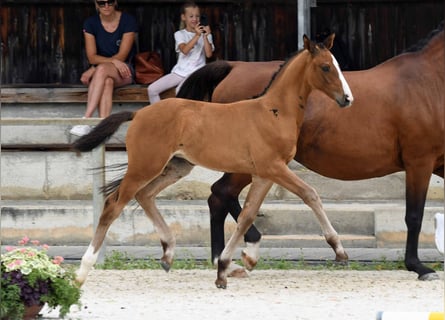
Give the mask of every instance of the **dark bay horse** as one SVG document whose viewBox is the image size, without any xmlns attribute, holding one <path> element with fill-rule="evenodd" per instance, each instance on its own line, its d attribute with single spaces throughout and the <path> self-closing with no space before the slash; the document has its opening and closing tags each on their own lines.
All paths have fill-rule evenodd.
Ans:
<svg viewBox="0 0 445 320">
<path fill-rule="evenodd" d="M 334 37 L 333 33 L 324 43 L 316 44 L 304 36 L 304 49 L 287 63 L 273 81 L 265 94 L 258 98 L 227 104 L 221 104 L 175 98 L 163 100 L 134 112 L 122 112 L 114 114 L 103 120 L 87 135 L 82 137 L 73 144 L 73 149 L 81 152 L 91 150 L 107 140 L 125 121 L 132 121 L 127 131 L 126 142 L 128 157 L 128 168 L 123 178 L 113 183 L 110 189 L 92 241 L 82 259 L 76 280 L 81 284 L 85 281 L 89 271 L 97 260 L 97 256 L 107 231 L 114 220 L 120 215 L 123 207 L 135 197 L 159 233 L 164 251 L 162 262 L 166 270 L 170 269 L 175 243 L 174 236 L 155 206 L 155 196 L 166 187 L 189 173 L 195 164 L 222 172 L 248 173 L 253 179 L 243 208 L 238 218 L 237 228 L 219 257 L 216 286 L 224 289 L 227 284 L 227 272 L 232 260 L 233 253 L 244 234 L 252 224 L 260 205 L 273 183 L 277 183 L 298 196 L 313 210 L 321 226 L 324 236 L 335 252 L 337 260 L 344 261 L 348 258 L 337 234 L 327 217 L 317 192 L 305 183 L 288 168 L 287 164 L 295 155 L 298 132 L 304 116 L 308 95 L 315 89 L 321 90 L 341 107 L 349 106 L 353 100 L 352 94 L 335 59 L 330 52 Z"/>
<path fill-rule="evenodd" d="M 444 34 L 442 25 L 431 33 L 414 52 L 401 54 L 369 70 L 344 73 L 355 97 L 354 107 L 343 111 L 329 107 L 333 102 L 320 92 L 314 91 L 309 98 L 297 145 L 295 160 L 312 170 L 327 177 L 344 180 L 355 180 L 379 177 L 401 171 L 406 171 L 406 211 L 405 220 L 408 228 L 405 257 L 406 268 L 417 273 L 421 280 L 437 279 L 436 273 L 422 264 L 418 257 L 418 241 L 421 228 L 427 191 L 431 173 L 444 177 L 444 93 L 445 87 L 444 76 Z M 200 100 L 207 96 L 216 102 L 231 102 L 249 98 L 260 93 L 279 66 L 281 62 L 240 62 L 218 61 L 209 64 L 194 73 L 184 83 L 177 96 Z M 224 247 L 224 221 L 229 211 L 236 220 L 241 209 L 238 200 L 239 192 L 252 181 L 248 174 L 226 174 L 212 186 L 212 193 L 208 201 L 211 217 L 212 260 L 217 259 Z M 243 263 L 249 269 L 253 268 L 258 258 L 258 247 L 261 235 L 253 224 L 244 237 L 248 247 L 242 253 Z"/>
</svg>

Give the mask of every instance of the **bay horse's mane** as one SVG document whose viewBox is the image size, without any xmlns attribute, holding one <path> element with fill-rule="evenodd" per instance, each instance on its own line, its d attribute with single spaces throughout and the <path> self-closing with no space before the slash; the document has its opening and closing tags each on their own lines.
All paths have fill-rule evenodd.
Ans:
<svg viewBox="0 0 445 320">
<path fill-rule="evenodd" d="M 421 50 L 429 43 L 431 39 L 435 37 L 436 35 L 444 30 L 444 20 L 442 20 L 439 24 L 436 29 L 432 30 L 426 37 L 420 40 L 415 44 L 409 47 L 403 51 L 403 53 L 407 53 L 420 51 Z"/>
</svg>

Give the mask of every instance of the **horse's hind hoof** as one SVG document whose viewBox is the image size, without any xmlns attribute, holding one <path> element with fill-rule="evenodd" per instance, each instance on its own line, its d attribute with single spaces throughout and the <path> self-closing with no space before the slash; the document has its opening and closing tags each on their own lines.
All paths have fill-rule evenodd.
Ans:
<svg viewBox="0 0 445 320">
<path fill-rule="evenodd" d="M 243 264 L 247 270 L 252 271 L 255 267 L 258 261 L 255 259 L 251 257 L 243 250 L 241 254 L 241 257 Z"/>
<path fill-rule="evenodd" d="M 239 269 L 235 269 L 229 272 L 228 277 L 239 278 L 247 278 L 250 276 L 244 268 L 237 268 Z"/>
<path fill-rule="evenodd" d="M 163 269 L 167 272 L 169 272 L 169 271 L 171 267 L 172 266 L 168 263 L 164 261 L 161 261 L 160 263 Z"/>
<path fill-rule="evenodd" d="M 334 264 L 338 266 L 342 266 L 345 267 L 349 266 L 349 260 L 335 260 Z"/>
<path fill-rule="evenodd" d="M 430 272 L 432 273 L 427 273 L 418 277 L 418 280 L 424 281 L 428 281 L 439 280 L 439 275 L 435 272 Z"/>
<path fill-rule="evenodd" d="M 223 280 L 219 279 L 218 278 L 215 282 L 216 287 L 220 289 L 226 289 L 227 287 L 227 282 Z"/>
</svg>

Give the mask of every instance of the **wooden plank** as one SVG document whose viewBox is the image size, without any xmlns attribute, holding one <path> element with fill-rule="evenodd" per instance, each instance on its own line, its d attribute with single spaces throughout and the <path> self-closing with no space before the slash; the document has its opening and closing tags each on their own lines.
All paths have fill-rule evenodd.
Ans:
<svg viewBox="0 0 445 320">
<path fill-rule="evenodd" d="M 20 87 L 9 87 L 1 89 L 1 99 L 2 103 L 27 103 L 31 104 L 50 103 L 86 103 L 87 99 L 88 89 L 85 87 L 29 87 L 18 86 Z M 117 103 L 134 102 L 138 102 L 149 103 L 146 85 L 130 85 L 121 88 L 117 88 L 114 93 L 113 101 Z M 173 88 L 161 94 L 161 98 L 163 99 L 175 96 L 175 89 Z"/>
</svg>

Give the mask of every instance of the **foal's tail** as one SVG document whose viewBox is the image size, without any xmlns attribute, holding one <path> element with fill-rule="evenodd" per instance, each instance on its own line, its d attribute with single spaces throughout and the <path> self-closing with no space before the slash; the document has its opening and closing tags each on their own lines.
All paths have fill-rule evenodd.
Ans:
<svg viewBox="0 0 445 320">
<path fill-rule="evenodd" d="M 75 151 L 82 152 L 89 151 L 93 149 L 103 143 L 107 140 L 117 131 L 121 124 L 127 121 L 130 121 L 134 118 L 135 112 L 129 111 L 121 111 L 123 112 L 116 113 L 109 116 L 103 120 L 89 133 L 87 135 L 83 136 L 73 143 L 72 147 Z"/>
<path fill-rule="evenodd" d="M 227 61 L 220 60 L 210 63 L 192 73 L 183 83 L 176 97 L 194 100 L 206 100 L 210 101 L 215 88 L 229 73 L 231 71 L 232 67 Z"/>
</svg>

